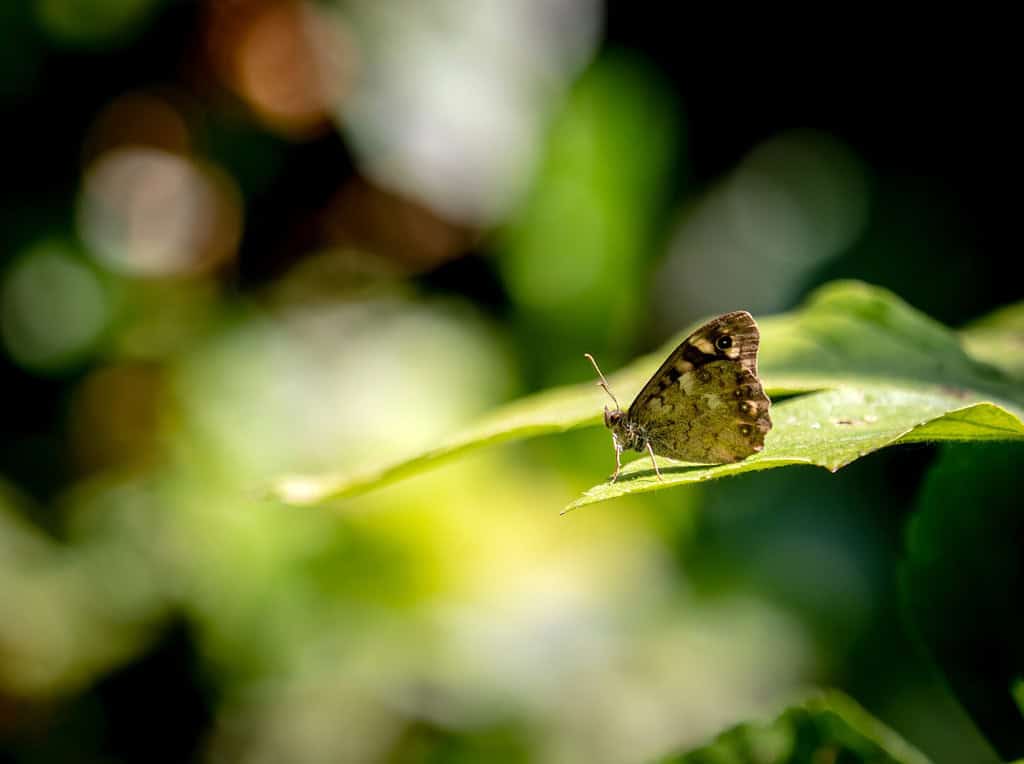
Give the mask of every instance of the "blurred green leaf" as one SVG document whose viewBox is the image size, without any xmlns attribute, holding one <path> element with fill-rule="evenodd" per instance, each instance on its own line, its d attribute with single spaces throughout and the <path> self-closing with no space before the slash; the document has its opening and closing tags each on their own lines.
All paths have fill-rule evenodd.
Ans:
<svg viewBox="0 0 1024 764">
<path fill-rule="evenodd" d="M 1019 683 L 1024 673 L 1024 656 L 1020 636 L 1024 627 L 1024 614 L 1020 606 L 1024 582 L 1024 561 L 1021 557 L 1024 522 L 1020 497 L 1021 474 L 1024 469 L 1024 444 L 951 445 L 944 447 L 925 479 L 907 530 L 907 552 L 900 571 L 903 607 L 921 642 L 927 646 L 953 692 L 1003 761 L 1024 756 L 1024 732 Z"/>
<path fill-rule="evenodd" d="M 960 333 L 967 350 L 974 356 L 1000 369 L 1016 379 L 1024 379 L 1024 302 L 1019 302 L 1000 309 L 969 324 Z"/>
<path fill-rule="evenodd" d="M 652 255 L 670 205 L 670 185 L 680 180 L 681 123 L 674 96 L 653 70 L 628 54 L 620 52 L 601 56 L 580 78 L 550 127 L 542 160 L 525 201 L 501 233 L 498 266 L 516 312 L 517 329 L 526 337 L 544 336 L 545 342 L 532 345 L 530 377 L 552 384 L 574 379 L 578 370 L 576 355 L 563 353 L 568 344 L 584 340 L 593 353 L 606 348 L 628 353 L 629 341 L 643 317 L 649 270 L 643 265 Z"/>
<path fill-rule="evenodd" d="M 848 697 L 834 691 L 828 691 L 788 708 L 775 720 L 767 724 L 748 723 L 739 725 L 727 731 L 706 746 L 665 760 L 666 764 L 811 764 L 818 762 L 831 762 L 885 764 L 927 764 L 928 759 Z"/>
<path fill-rule="evenodd" d="M 763 452 L 739 464 L 689 467 L 664 460 L 665 482 L 655 480 L 648 460 L 627 466 L 618 484 L 596 486 L 569 508 L 625 494 L 789 464 L 813 464 L 836 470 L 859 457 L 892 443 L 928 440 L 1024 440 L 1024 392 L 999 371 L 966 355 L 957 334 L 910 307 L 890 292 L 858 282 L 836 282 L 817 290 L 799 310 L 761 320 L 761 375 L 771 396 L 817 393 L 778 404 L 773 409 L 774 426 Z M 600 424 L 606 397 L 591 383 L 557 388 L 510 403 L 430 450 L 356 474 L 282 477 L 274 483 L 273 492 L 288 503 L 306 504 L 352 495 L 416 472 L 477 446 Z M 609 378 L 621 401 L 630 401 L 685 332 L 657 352 L 640 358 Z"/>
</svg>

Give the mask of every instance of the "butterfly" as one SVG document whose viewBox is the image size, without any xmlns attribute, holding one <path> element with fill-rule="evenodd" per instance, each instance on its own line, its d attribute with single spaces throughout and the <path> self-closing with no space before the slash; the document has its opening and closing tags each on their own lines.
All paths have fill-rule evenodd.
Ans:
<svg viewBox="0 0 1024 764">
<path fill-rule="evenodd" d="M 621 471 L 621 453 L 628 449 L 649 453 L 659 481 L 662 477 L 655 459 L 655 454 L 683 461 L 702 463 L 729 463 L 742 460 L 763 449 L 765 437 L 772 425 L 769 413 L 770 401 L 757 374 L 757 358 L 760 336 L 756 323 L 747 311 L 735 311 L 715 318 L 694 331 L 672 352 L 624 413 L 592 355 L 586 354 L 598 375 L 600 385 L 615 403 L 615 409 L 604 409 L 604 423 L 612 432 L 617 467 L 610 480 L 614 483 Z"/>
</svg>

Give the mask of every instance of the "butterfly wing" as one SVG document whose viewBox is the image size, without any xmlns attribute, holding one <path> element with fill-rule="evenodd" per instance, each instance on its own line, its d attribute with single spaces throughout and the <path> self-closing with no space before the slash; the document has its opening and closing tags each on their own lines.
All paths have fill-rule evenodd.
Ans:
<svg viewBox="0 0 1024 764">
<path fill-rule="evenodd" d="M 696 330 L 673 351 L 632 403 L 626 416 L 649 442 L 655 453 L 680 460 L 705 463 L 718 463 L 739 461 L 762 449 L 766 433 L 771 429 L 770 402 L 757 375 L 758 328 L 751 315 L 743 310 L 717 317 Z"/>
</svg>

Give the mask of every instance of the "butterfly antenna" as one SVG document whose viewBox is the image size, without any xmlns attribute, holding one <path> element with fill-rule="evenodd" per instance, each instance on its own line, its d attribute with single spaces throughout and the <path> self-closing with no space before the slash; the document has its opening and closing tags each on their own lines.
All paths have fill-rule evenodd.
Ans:
<svg viewBox="0 0 1024 764">
<path fill-rule="evenodd" d="M 600 380 L 598 383 L 611 398 L 613 401 L 617 409 L 621 409 L 620 405 L 610 389 L 607 382 L 596 361 L 592 355 L 588 353 L 584 353 L 585 357 L 591 362 Z"/>
</svg>

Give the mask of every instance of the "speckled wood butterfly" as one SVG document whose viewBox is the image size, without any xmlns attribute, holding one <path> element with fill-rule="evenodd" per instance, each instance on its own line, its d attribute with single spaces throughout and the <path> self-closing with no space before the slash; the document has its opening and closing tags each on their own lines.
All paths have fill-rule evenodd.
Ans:
<svg viewBox="0 0 1024 764">
<path fill-rule="evenodd" d="M 752 316 L 747 311 L 736 311 L 717 317 L 696 330 L 675 349 L 639 393 L 627 411 L 623 412 L 593 357 L 586 353 L 600 379 L 599 383 L 615 403 L 615 410 L 605 408 L 604 421 L 612 433 L 617 466 L 610 480 L 615 481 L 621 471 L 621 452 L 625 450 L 648 451 L 659 479 L 661 474 L 654 458 L 656 454 L 684 461 L 702 463 L 726 463 L 739 461 L 763 449 L 765 436 L 772 426 L 769 412 L 770 402 L 757 375 L 757 357 L 760 335 Z"/>
</svg>

